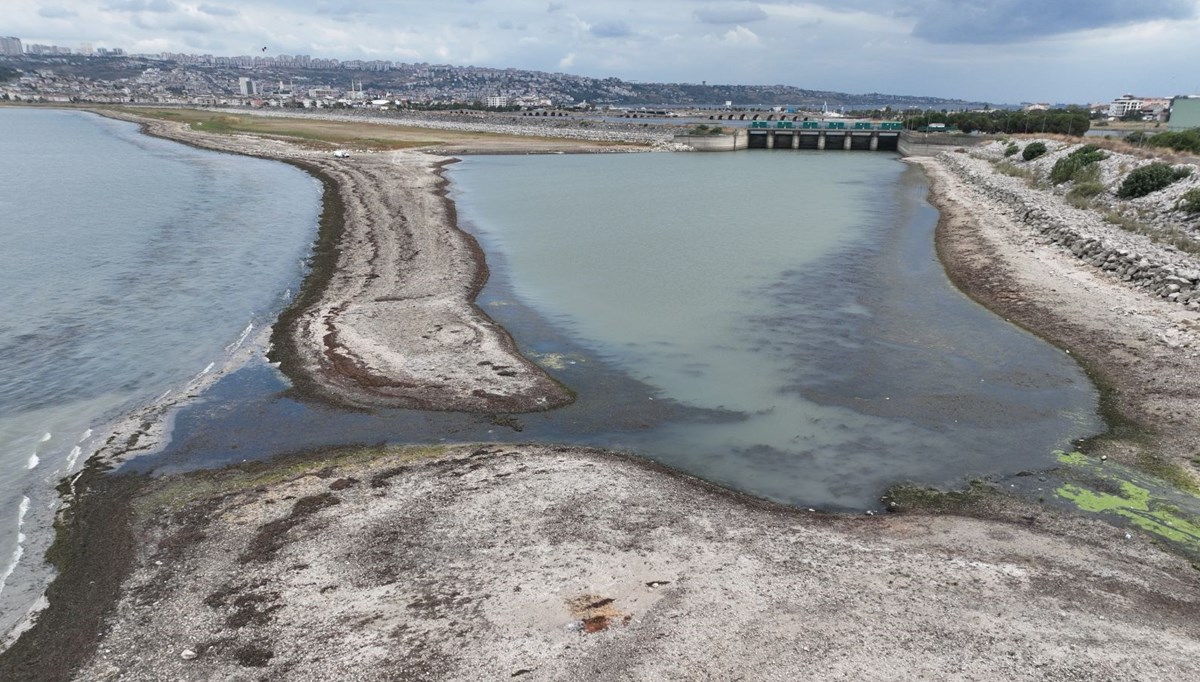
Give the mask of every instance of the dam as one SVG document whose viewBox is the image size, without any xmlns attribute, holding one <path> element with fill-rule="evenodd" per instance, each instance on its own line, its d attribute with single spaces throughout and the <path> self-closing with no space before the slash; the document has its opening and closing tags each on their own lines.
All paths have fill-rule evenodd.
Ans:
<svg viewBox="0 0 1200 682">
<path fill-rule="evenodd" d="M 825 120 L 783 121 L 751 121 L 748 127 L 733 129 L 727 132 L 676 135 L 673 141 L 693 147 L 697 151 L 737 151 L 749 149 L 780 150 L 852 150 L 897 152 L 906 156 L 934 155 L 955 146 L 973 146 L 978 140 L 955 135 L 906 131 L 900 122 Z"/>
</svg>

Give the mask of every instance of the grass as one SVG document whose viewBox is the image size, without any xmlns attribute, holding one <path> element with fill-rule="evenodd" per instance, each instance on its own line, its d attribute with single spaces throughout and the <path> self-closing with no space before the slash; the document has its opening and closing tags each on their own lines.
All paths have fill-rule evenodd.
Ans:
<svg viewBox="0 0 1200 682">
<path fill-rule="evenodd" d="M 1042 188 L 1045 184 L 1045 179 L 1044 174 L 1035 169 L 1025 166 L 1021 166 L 1008 161 L 998 161 L 994 165 L 996 171 L 1008 176 L 1020 178 L 1025 180 L 1029 187 L 1034 188 Z"/>
<path fill-rule="evenodd" d="M 317 148 L 350 147 L 358 149 L 385 150 L 511 142 L 516 145 L 530 145 L 544 147 L 578 147 L 581 141 L 561 138 L 510 135 L 468 131 L 444 130 L 366 121 L 314 119 L 251 115 L 234 115 L 194 109 L 163 109 L 118 107 L 123 112 L 143 117 L 187 123 L 195 130 L 218 134 L 246 134 L 285 139 Z M 621 146 L 617 143 L 586 142 L 593 146 Z"/>
<path fill-rule="evenodd" d="M 1200 242 L 1184 230 L 1171 226 L 1160 228 L 1153 228 L 1136 219 L 1116 211 L 1109 211 L 1103 216 L 1104 220 L 1126 231 L 1148 237 L 1151 241 L 1171 246 L 1183 252 L 1195 255 L 1200 255 Z"/>
</svg>

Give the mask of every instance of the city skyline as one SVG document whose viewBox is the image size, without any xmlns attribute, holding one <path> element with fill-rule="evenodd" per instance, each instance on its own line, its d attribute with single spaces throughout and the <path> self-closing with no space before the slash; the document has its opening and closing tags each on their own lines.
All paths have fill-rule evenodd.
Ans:
<svg viewBox="0 0 1200 682">
<path fill-rule="evenodd" d="M 870 0 L 791 2 L 707 2 L 680 0 L 639 3 L 617 0 L 600 5 L 524 0 L 462 0 L 437 4 L 400 1 L 383 6 L 354 0 L 283 3 L 278 0 L 250 0 L 235 7 L 220 1 L 133 0 L 61 1 L 54 4 L 17 0 L 0 34 L 17 36 L 28 44 L 57 44 L 77 49 L 81 43 L 135 53 L 246 54 L 310 54 L 316 57 L 516 68 L 652 82 L 775 84 L 850 92 L 888 92 L 1006 103 L 1033 101 L 1087 103 L 1126 92 L 1164 96 L 1200 92 L 1200 78 L 1186 67 L 1200 60 L 1198 4 L 1195 0 L 1152 0 L 1138 4 L 1107 1 L 1050 3 L 1015 0 L 976 5 L 933 0 L 897 5 Z"/>
</svg>

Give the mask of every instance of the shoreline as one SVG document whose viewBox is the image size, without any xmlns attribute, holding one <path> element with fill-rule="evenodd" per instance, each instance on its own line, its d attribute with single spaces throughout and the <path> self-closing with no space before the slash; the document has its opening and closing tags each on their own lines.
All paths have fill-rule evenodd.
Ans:
<svg viewBox="0 0 1200 682">
<path fill-rule="evenodd" d="M 66 562 L 41 633 L 0 656 L 0 669 L 51 674 L 46 680 L 122 675 L 121 679 L 272 673 L 277 680 L 300 670 L 326 680 L 370 646 L 364 679 L 383 678 L 389 670 L 459 679 L 479 671 L 551 680 L 574 673 L 666 674 L 716 646 L 729 659 L 727 671 L 763 670 L 759 647 L 720 644 L 730 627 L 815 678 L 880 665 L 879 649 L 899 679 L 962 672 L 1025 679 L 1050 673 L 1175 678 L 1197 674 L 1199 627 L 1190 617 L 1200 606 L 1200 591 L 1185 561 L 1165 553 L 1143 538 L 1112 545 L 1114 528 L 1012 500 L 977 498 L 944 514 L 906 513 L 884 518 L 832 517 L 766 503 L 625 455 L 577 447 L 482 445 L 351 453 L 320 451 L 292 460 L 172 477 L 167 482 L 106 476 L 98 462 L 90 462 L 82 498 L 63 521 L 57 558 Z M 454 592 L 422 578 L 409 594 L 393 581 L 363 587 L 360 575 L 342 574 L 327 603 L 288 577 L 308 572 L 328 549 L 321 537 L 341 537 L 334 551 L 361 558 L 399 539 L 346 521 L 381 504 L 396 513 L 426 494 L 441 506 L 430 520 L 453 507 L 469 513 L 449 526 L 455 539 L 485 520 L 469 506 L 507 501 L 490 532 L 506 546 L 513 524 L 534 509 L 561 509 L 580 520 L 539 539 L 537 528 L 516 534 L 519 557 L 487 543 L 485 531 L 452 556 Z M 930 177 L 931 201 L 942 201 L 937 240 L 944 267 L 961 290 L 987 295 L 998 274 L 961 249 L 978 233 L 947 218 L 953 199 Z M 1127 639 L 1105 637 L 1106 650 L 1061 650 L 1037 639 L 1062 628 L 1085 632 L 1120 630 Z M 402 555 L 379 550 L 375 559 L 411 567 L 438 565 L 440 536 L 416 525 L 411 547 L 432 559 L 412 563 Z M 412 627 L 386 632 L 388 617 L 363 604 L 385 587 L 391 609 L 416 619 L 427 632 L 415 640 Z M 325 267 L 331 280 L 339 273 L 338 235 L 325 233 L 326 205 L 312 272 Z M 810 583 L 814 554 L 849 571 L 869 566 L 867 581 L 851 576 Z M 224 564 L 262 543 L 268 530 L 286 537 L 267 560 Z M 647 580 L 630 582 L 605 561 L 612 554 L 655 566 L 631 570 Z M 465 247 L 477 264 L 467 290 L 472 301 L 488 274 L 472 237 Z M 445 196 L 444 160 L 426 167 L 457 231 L 453 205 Z M 996 296 L 988 309 L 1021 324 L 1023 309 Z M 721 591 L 731 567 L 739 578 L 732 614 Z M 175 511 L 163 518 L 138 517 L 137 507 L 155 502 Z M 266 591 L 229 578 L 247 570 L 269 582 Z M 356 627 L 375 638 L 345 647 L 344 630 Z M 289 310 L 301 319 L 311 272 Z M 973 581 L 945 583 L 947 555 L 956 571 Z M 1010 618 L 984 629 L 969 619 L 994 618 L 996 609 Z M 496 606 L 499 589 L 514 581 L 519 593 Z M 509 573 L 482 588 L 498 560 Z M 783 627 L 762 629 L 756 605 Z M 982 646 L 987 641 L 972 663 L 961 658 L 962 646 Z M 810 609 L 821 616 L 797 622 L 790 609 Z M 458 627 L 472 633 L 474 648 L 461 649 Z M 913 641 L 920 631 L 937 632 L 944 642 Z M 463 664 L 456 673 L 423 649 Z M 520 644 L 524 636 L 543 643 L 544 653 Z M 274 332 L 296 340 L 281 316 Z M 908 582 L 902 594 L 890 588 L 896 575 Z M 573 559 L 560 554 L 563 543 L 578 549 Z M 1027 563 L 1030 546 L 1046 566 Z M 79 620 L 62 605 L 85 606 Z M 316 175 L 324 184 L 342 187 L 333 176 Z M 754 571 L 733 561 L 752 556 Z M 1106 558 L 1103 571 L 1092 566 L 1097 554 Z M 181 645 L 199 656 L 182 660 Z M 1113 592 L 1128 604 L 1106 603 Z M 477 560 L 460 573 L 458 560 Z M 1114 645 L 1125 659 L 1110 660 Z M 334 622 L 315 614 L 337 612 Z M 556 550 L 542 555 L 542 540 Z M 395 651 L 379 660 L 377 648 Z"/>
<path fill-rule="evenodd" d="M 247 154 L 289 163 L 318 178 L 326 189 L 312 269 L 294 303 L 279 317 L 272 334 L 272 355 L 302 394 L 357 409 L 388 407 L 492 413 L 539 412 L 571 403 L 573 394 L 518 352 L 511 337 L 473 302 L 488 277 L 485 258 L 473 237 L 458 228 L 453 202 L 448 198 L 442 169 L 455 159 L 418 152 L 381 152 L 340 159 L 277 141 L 199 133 L 182 125 L 97 109 L 99 114 L 141 124 L 146 134 L 218 152 Z"/>
<path fill-rule="evenodd" d="M 1159 298 L 1116 279 L 1062 248 L 985 195 L 986 190 L 967 181 L 938 157 L 909 160 L 924 169 L 931 183 L 930 201 L 941 213 L 935 239 L 939 257 L 948 276 L 961 291 L 1001 317 L 1028 330 L 1074 356 L 1101 391 L 1101 412 L 1108 430 L 1081 443 L 1082 449 L 1093 457 L 1113 460 L 1157 474 L 1165 474 L 1174 484 L 1200 485 L 1200 424 L 1188 417 L 1200 408 L 1200 356 L 1196 352 L 1200 316 L 1197 311 Z M 1059 200 L 1048 193 L 1038 197 L 1048 205 Z M 973 182 L 987 182 L 996 178 L 974 178 Z"/>
</svg>

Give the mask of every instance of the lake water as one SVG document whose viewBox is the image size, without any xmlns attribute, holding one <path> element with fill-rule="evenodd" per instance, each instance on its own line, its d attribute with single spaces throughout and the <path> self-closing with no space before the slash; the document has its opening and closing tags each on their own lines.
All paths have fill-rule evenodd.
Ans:
<svg viewBox="0 0 1200 682">
<path fill-rule="evenodd" d="M 261 359 L 227 375 L 176 415 L 168 447 L 125 468 L 166 474 L 325 446 L 480 441 L 565 442 L 630 450 L 698 476 L 777 501 L 832 510 L 879 509 L 878 494 L 900 480 L 947 486 L 1056 465 L 1052 450 L 1101 430 L 1095 389 L 1070 357 L 980 308 L 949 285 L 931 247 L 937 214 L 927 203 L 924 177 L 889 153 L 761 152 L 731 154 L 550 155 L 470 158 L 451 167 L 452 192 L 464 227 L 479 236 L 493 274 L 478 304 L 511 331 L 523 351 L 575 391 L 580 399 L 564 409 L 510 418 L 403 410 L 347 411 L 297 398 L 282 375 Z M 11 622 L 41 587 L 37 571 L 48 527 L 53 485 L 97 445 L 87 430 L 208 368 L 251 324 L 262 329 L 296 283 L 316 223 L 318 186 L 310 177 L 282 164 L 204 152 L 140 136 L 131 125 L 71 112 L 0 110 L 3 158 L 29 160 L 0 170 L 4 238 L 0 346 L 11 360 L 1 366 L 0 567 L 13 566 L 0 599 L 0 626 Z"/>
<path fill-rule="evenodd" d="M 947 486 L 1056 465 L 1051 451 L 1101 430 L 1095 389 L 1068 355 L 998 318 L 963 296 L 948 282 L 931 246 L 937 214 L 925 201 L 928 188 L 921 173 L 886 153 L 761 152 L 734 154 L 573 155 L 476 157 L 450 167 L 453 191 L 462 225 L 480 238 L 493 274 L 478 303 L 511 331 L 524 352 L 580 395 L 576 404 L 551 412 L 517 416 L 519 431 L 486 416 L 391 410 L 352 413 L 296 400 L 276 372 L 251 368 L 223 381 L 176 420 L 176 439 L 168 451 L 135 466 L 160 471 L 180 471 L 316 447 L 353 443 L 427 443 L 482 440 L 566 442 L 630 450 L 715 482 L 783 502 L 832 510 L 878 509 L 880 492 L 900 480 Z"/>
<path fill-rule="evenodd" d="M 300 279 L 316 227 L 321 186 L 308 175 L 283 164 L 199 150 L 143 136 L 135 125 L 80 112 L 0 108 L 0 335 L 0 579 L 0 633 L 8 628 L 44 585 L 43 559 L 59 480 L 79 467 L 96 447 L 105 422 L 178 386 L 227 356 L 226 348 L 250 332 L 268 326 Z"/>
</svg>

